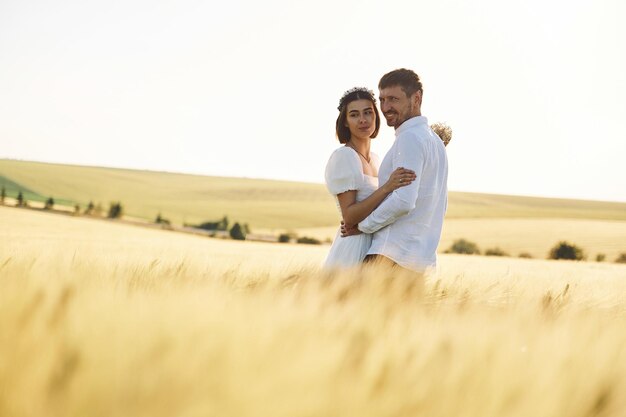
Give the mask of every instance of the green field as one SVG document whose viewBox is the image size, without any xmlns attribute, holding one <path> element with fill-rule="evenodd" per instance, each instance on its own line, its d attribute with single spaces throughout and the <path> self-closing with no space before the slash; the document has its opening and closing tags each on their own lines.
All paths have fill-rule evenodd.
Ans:
<svg viewBox="0 0 626 417">
<path fill-rule="evenodd" d="M 230 220 L 247 223 L 254 229 L 299 229 L 337 225 L 339 218 L 334 202 L 322 184 L 239 178 L 230 178 L 122 169 L 65 165 L 9 160 L 0 160 L 0 181 L 4 181 L 10 197 L 21 186 L 39 200 L 52 196 L 58 201 L 65 200 L 71 205 L 77 203 L 84 207 L 91 201 L 106 208 L 113 201 L 121 201 L 127 215 L 153 220 L 159 212 L 175 224 L 194 223 L 218 219 L 227 214 Z M 564 218 L 575 219 L 626 220 L 626 203 L 584 201 L 450 192 L 447 219 L 474 218 Z"/>
<path fill-rule="evenodd" d="M 30 201 L 34 201 L 44 203 L 50 197 L 39 194 L 24 186 L 16 183 L 10 179 L 2 176 L 0 176 L 0 186 L 4 186 L 6 195 L 13 198 L 16 198 L 21 190 L 23 196 L 25 200 Z M 65 199 L 54 199 L 57 204 L 69 205 L 73 205 L 72 201 Z"/>
</svg>

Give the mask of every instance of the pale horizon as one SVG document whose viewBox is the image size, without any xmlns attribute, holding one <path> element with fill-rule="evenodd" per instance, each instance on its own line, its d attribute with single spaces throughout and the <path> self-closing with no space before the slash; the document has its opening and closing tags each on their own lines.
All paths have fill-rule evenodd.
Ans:
<svg viewBox="0 0 626 417">
<path fill-rule="evenodd" d="M 624 49 L 626 5 L 616 0 L 510 4 L 487 0 L 471 4 L 449 0 L 429 5 L 403 1 L 382 4 L 375 1 L 321 2 L 314 7 L 276 0 L 260 4 L 247 0 L 222 3 L 128 1 L 104 3 L 69 0 L 61 4 L 38 3 L 36 7 L 16 0 L 6 0 L 0 4 L 0 158 L 42 162 L 205 175 L 323 183 L 324 166 L 331 152 L 340 145 L 334 136 L 337 101 L 345 90 L 357 85 L 375 89 L 381 75 L 400 66 L 416 70 L 425 85 L 422 113 L 432 123 L 447 122 L 455 132 L 447 150 L 450 163 L 449 190 L 462 192 L 599 201 L 626 202 L 626 122 L 626 53 Z M 382 121 L 379 137 L 372 142 L 372 149 L 382 157 L 393 141 L 393 130 Z"/>
</svg>

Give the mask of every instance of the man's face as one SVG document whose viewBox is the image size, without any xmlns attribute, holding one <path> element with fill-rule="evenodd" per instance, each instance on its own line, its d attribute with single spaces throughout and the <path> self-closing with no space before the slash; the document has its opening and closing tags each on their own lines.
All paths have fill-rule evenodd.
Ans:
<svg viewBox="0 0 626 417">
<path fill-rule="evenodd" d="M 379 90 L 380 107 L 388 126 L 392 126 L 397 129 L 403 122 L 412 117 L 420 115 L 418 98 L 419 92 L 414 93 L 412 96 L 408 97 L 407 96 L 400 86 L 396 85 Z"/>
</svg>

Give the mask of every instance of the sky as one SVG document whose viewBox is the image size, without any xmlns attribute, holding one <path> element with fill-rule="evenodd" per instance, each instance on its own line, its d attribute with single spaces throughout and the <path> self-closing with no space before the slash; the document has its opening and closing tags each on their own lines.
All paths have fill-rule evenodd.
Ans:
<svg viewBox="0 0 626 417">
<path fill-rule="evenodd" d="M 447 122 L 454 131 L 448 150 L 450 191 L 459 191 L 617 201 L 626 202 L 626 3 L 621 0 L 559 1 L 540 0 L 417 1 L 321 0 L 317 2 L 233 0 L 226 2 L 190 0 L 66 0 L 60 1 L 0 0 L 0 158 L 255 178 L 267 178 L 323 183 L 325 164 L 338 143 L 334 131 L 338 100 L 346 89 L 361 85 L 376 91 L 380 76 L 401 66 L 418 72 L 424 86 L 422 113 L 431 122 Z M 371 149 L 383 156 L 394 140 L 394 131 L 384 124 Z"/>
</svg>

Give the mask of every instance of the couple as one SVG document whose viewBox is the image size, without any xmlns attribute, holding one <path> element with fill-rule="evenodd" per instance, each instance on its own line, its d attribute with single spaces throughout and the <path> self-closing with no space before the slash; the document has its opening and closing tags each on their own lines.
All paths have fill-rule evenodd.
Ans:
<svg viewBox="0 0 626 417">
<path fill-rule="evenodd" d="M 381 110 L 389 126 L 394 126 L 396 139 L 381 163 L 370 150 L 370 139 L 376 137 L 380 126 L 380 119 L 373 92 L 364 88 L 354 88 L 346 92 L 340 100 L 336 129 L 338 139 L 343 145 L 332 153 L 326 168 L 325 177 L 328 190 L 335 196 L 342 215 L 343 221 L 326 260 L 325 267 L 341 267 L 354 266 L 364 262 L 385 265 L 423 279 L 425 273 L 436 266 L 436 250 L 440 239 L 444 215 L 447 207 L 447 183 L 448 165 L 444 142 L 429 126 L 426 118 L 420 114 L 423 91 L 419 76 L 409 69 L 398 69 L 383 76 L 378 85 Z"/>
</svg>

